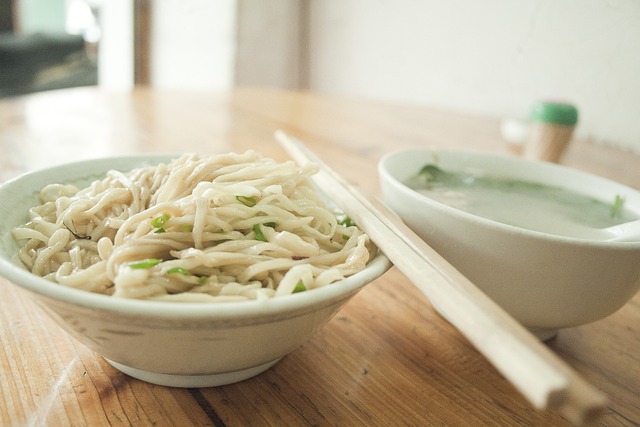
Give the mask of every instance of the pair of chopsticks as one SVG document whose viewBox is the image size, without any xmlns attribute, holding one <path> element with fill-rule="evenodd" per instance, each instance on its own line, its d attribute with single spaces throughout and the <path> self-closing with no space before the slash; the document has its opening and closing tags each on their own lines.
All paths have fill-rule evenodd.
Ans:
<svg viewBox="0 0 640 427">
<path fill-rule="evenodd" d="M 300 141 L 278 131 L 275 138 L 298 164 L 314 163 L 320 166 L 320 172 L 314 176 L 315 184 L 361 227 L 399 270 L 403 272 L 431 302 L 438 312 L 462 333 L 471 344 L 492 363 L 495 368 L 514 385 L 525 398 L 538 410 L 556 410 L 574 424 L 579 425 L 596 420 L 605 409 L 607 400 L 602 393 L 584 380 L 535 337 L 438 254 L 410 229 L 392 212 L 380 202 L 370 200 L 347 182 L 320 159 Z"/>
</svg>

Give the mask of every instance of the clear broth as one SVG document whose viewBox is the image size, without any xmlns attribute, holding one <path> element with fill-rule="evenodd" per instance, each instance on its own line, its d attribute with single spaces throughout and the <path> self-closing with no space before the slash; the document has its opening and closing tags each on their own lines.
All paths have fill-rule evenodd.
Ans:
<svg viewBox="0 0 640 427">
<path fill-rule="evenodd" d="M 566 236 L 579 236 L 587 229 L 599 229 L 624 223 L 640 218 L 640 216 L 624 208 L 624 200 L 615 194 L 611 194 L 611 202 L 604 202 L 588 196 L 562 188 L 543 184 L 492 176 L 477 176 L 472 174 L 444 171 L 433 165 L 425 165 L 419 173 L 409 179 L 406 183 L 409 187 L 430 198 L 444 204 L 475 215 L 509 225 L 536 231 Z"/>
</svg>

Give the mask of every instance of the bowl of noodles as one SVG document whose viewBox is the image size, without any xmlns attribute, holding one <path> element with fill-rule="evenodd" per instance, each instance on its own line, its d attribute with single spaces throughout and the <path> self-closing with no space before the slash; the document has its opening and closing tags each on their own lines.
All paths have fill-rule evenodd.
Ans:
<svg viewBox="0 0 640 427">
<path fill-rule="evenodd" d="M 254 152 L 218 154 L 149 155 L 86 160 L 26 174 L 0 185 L 0 275 L 31 293 L 40 308 L 65 330 L 125 374 L 151 383 L 177 387 L 209 387 L 237 382 L 261 373 L 309 339 L 363 287 L 386 272 L 392 264 L 357 226 L 333 207 L 312 184 L 314 165 L 298 167 L 292 162 L 279 163 Z"/>
</svg>

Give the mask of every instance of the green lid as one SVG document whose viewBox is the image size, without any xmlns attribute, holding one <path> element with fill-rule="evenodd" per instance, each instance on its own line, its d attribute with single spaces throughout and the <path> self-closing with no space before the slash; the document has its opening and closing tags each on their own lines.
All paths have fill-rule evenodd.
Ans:
<svg viewBox="0 0 640 427">
<path fill-rule="evenodd" d="M 542 101 L 534 104 L 531 113 L 530 119 L 533 121 L 543 122 L 566 125 L 575 125 L 578 120 L 578 112 L 575 106 L 566 103 Z"/>
</svg>

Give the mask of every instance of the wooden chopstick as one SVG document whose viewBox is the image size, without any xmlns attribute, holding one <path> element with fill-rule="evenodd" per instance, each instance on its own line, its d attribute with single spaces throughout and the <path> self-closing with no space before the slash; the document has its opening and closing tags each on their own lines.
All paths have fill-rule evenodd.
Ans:
<svg viewBox="0 0 640 427">
<path fill-rule="evenodd" d="M 486 357 L 498 371 L 502 373 L 537 410 L 549 409 L 558 411 L 571 422 L 578 425 L 597 419 L 606 408 L 607 399 L 601 392 L 584 380 L 541 342 L 438 254 L 423 240 L 412 231 L 391 211 L 379 202 L 370 200 L 336 173 L 301 142 L 278 130 L 275 138 L 298 164 L 314 163 L 320 166 L 320 172 L 313 177 L 316 185 L 357 223 L 360 227 L 385 254 L 413 283 L 431 302 L 438 312 L 460 331 L 478 351 Z"/>
</svg>

